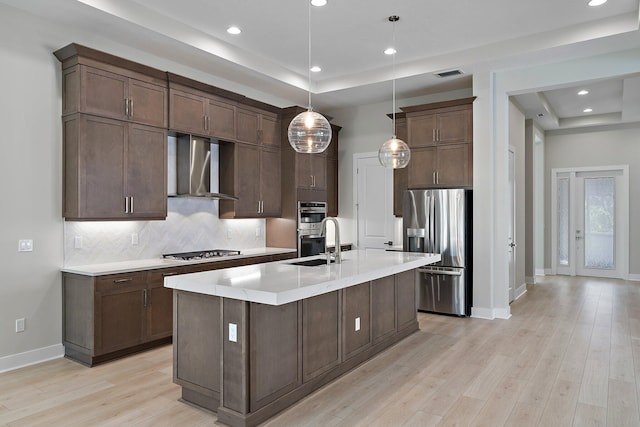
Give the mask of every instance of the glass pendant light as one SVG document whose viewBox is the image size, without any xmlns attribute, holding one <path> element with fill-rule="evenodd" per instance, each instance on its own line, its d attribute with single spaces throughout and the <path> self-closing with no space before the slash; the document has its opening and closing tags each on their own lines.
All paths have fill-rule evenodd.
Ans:
<svg viewBox="0 0 640 427">
<path fill-rule="evenodd" d="M 396 52 L 395 47 L 395 24 L 400 18 L 396 15 L 392 15 L 388 19 L 393 25 L 393 43 L 392 50 L 389 50 L 390 54 L 393 55 L 393 81 L 392 88 L 393 110 L 392 125 L 393 127 L 392 138 L 383 143 L 379 150 L 378 155 L 379 160 L 383 167 L 396 169 L 406 167 L 410 161 L 411 153 L 407 144 L 396 136 L 396 116 L 395 93 L 395 56 Z"/>
<path fill-rule="evenodd" d="M 332 129 L 327 119 L 322 114 L 312 111 L 311 100 L 311 5 L 312 1 L 310 1 L 308 7 L 309 12 L 308 19 L 308 110 L 295 116 L 288 126 L 288 139 L 291 146 L 296 152 L 305 153 L 320 153 L 326 150 L 331 141 L 332 135 Z"/>
</svg>

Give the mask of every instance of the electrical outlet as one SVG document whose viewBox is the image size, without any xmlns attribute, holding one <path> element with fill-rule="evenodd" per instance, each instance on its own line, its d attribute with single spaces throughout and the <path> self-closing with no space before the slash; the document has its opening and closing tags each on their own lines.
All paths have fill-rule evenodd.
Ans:
<svg viewBox="0 0 640 427">
<path fill-rule="evenodd" d="M 360 329 L 360 317 L 356 317 L 355 320 L 355 331 L 359 331 Z"/>
<path fill-rule="evenodd" d="M 237 342 L 237 324 L 231 323 L 229 323 L 229 341 L 233 342 Z"/>
<path fill-rule="evenodd" d="M 131 236 L 131 245 L 138 245 L 139 241 L 138 233 L 132 233 Z"/>
<path fill-rule="evenodd" d="M 256 226 L 255 233 L 255 237 L 260 237 L 261 235 L 261 228 L 259 225 L 257 228 Z"/>
<path fill-rule="evenodd" d="M 23 318 L 19 319 L 16 319 L 15 323 L 16 333 L 24 332 L 25 330 L 25 319 Z"/>
<path fill-rule="evenodd" d="M 77 249 L 82 249 L 83 245 L 83 241 L 82 236 L 75 236 L 74 239 L 74 248 Z"/>
<path fill-rule="evenodd" d="M 19 240 L 19 244 L 18 249 L 19 252 L 29 252 L 33 251 L 33 240 L 29 239 L 25 239 L 27 240 Z"/>
</svg>

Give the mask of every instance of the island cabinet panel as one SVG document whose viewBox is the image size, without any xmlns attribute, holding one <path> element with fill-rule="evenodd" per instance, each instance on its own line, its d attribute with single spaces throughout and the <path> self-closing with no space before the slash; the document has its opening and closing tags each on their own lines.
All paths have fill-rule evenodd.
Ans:
<svg viewBox="0 0 640 427">
<path fill-rule="evenodd" d="M 343 294 L 343 359 L 346 360 L 359 353 L 371 345 L 371 286 L 369 282 L 361 284 L 344 289 Z"/>
<path fill-rule="evenodd" d="M 219 405 L 221 389 L 221 372 L 222 350 L 220 344 L 222 340 L 221 298 L 214 296 L 207 296 L 184 292 L 176 292 L 174 296 L 174 309 L 176 316 L 174 323 L 175 333 L 173 367 L 173 379 L 175 383 L 183 386 L 183 395 L 195 401 L 200 405 L 215 411 Z"/>
<path fill-rule="evenodd" d="M 222 392 L 221 405 L 230 410 L 246 415 L 249 411 L 249 359 L 250 351 L 249 330 L 249 302 L 232 299 L 223 298 L 222 303 L 223 316 L 222 335 L 222 348 L 224 368 L 222 374 Z M 235 338 L 231 333 L 232 327 L 235 332 Z"/>
<path fill-rule="evenodd" d="M 296 388 L 303 382 L 301 373 L 302 365 L 299 358 L 301 341 L 301 329 L 299 328 L 302 304 L 297 301 L 280 306 L 273 306 L 255 303 L 250 305 L 250 326 L 249 330 L 251 346 L 250 356 L 250 411 L 255 411 Z"/>
<path fill-rule="evenodd" d="M 174 381 L 183 387 L 182 397 L 185 401 L 215 411 L 219 423 L 245 427 L 256 426 L 414 332 L 418 329 L 415 300 L 415 270 L 365 282 L 278 306 L 200 294 L 176 289 L 174 295 L 176 319 L 174 323 Z M 355 318 L 360 318 L 358 331 Z"/>
<path fill-rule="evenodd" d="M 416 300 L 416 270 L 409 270 L 395 275 L 395 279 L 397 292 L 397 330 L 400 331 L 408 327 L 415 327 L 417 307 Z"/>
<path fill-rule="evenodd" d="M 303 372 L 303 381 L 308 381 L 337 366 L 341 361 L 340 337 L 341 303 L 341 292 L 336 291 L 303 300 L 303 320 L 302 324 L 303 332 L 302 342 Z"/>
<path fill-rule="evenodd" d="M 388 337 L 396 332 L 396 285 L 394 276 L 389 276 L 384 278 L 373 280 L 371 283 L 372 329 L 372 339 L 374 344 Z"/>
</svg>

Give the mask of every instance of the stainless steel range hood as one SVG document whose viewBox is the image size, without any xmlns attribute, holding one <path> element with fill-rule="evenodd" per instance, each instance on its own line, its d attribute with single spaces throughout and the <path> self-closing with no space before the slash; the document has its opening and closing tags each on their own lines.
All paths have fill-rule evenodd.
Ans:
<svg viewBox="0 0 640 427">
<path fill-rule="evenodd" d="M 170 192 L 169 197 L 197 197 L 215 199 L 238 200 L 235 196 L 217 192 L 218 189 L 217 166 L 215 172 L 215 176 L 211 177 L 212 153 L 211 139 L 184 135 L 176 137 L 175 162 L 175 176 L 176 182 L 174 194 L 171 190 L 173 186 L 169 185 Z M 171 171 L 172 162 L 170 159 L 169 164 L 169 180 L 174 175 Z M 218 164 L 217 149 L 215 152 L 214 161 L 216 167 Z"/>
</svg>

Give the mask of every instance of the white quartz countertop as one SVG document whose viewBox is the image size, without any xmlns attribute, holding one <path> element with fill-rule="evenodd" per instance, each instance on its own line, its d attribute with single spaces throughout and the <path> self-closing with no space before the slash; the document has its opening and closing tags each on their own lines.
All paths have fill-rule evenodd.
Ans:
<svg viewBox="0 0 640 427">
<path fill-rule="evenodd" d="M 400 252 L 393 252 L 381 250 L 355 250 L 342 253 L 343 257 L 342 263 L 309 267 L 292 265 L 292 262 L 325 257 L 321 256 L 310 257 L 195 273 L 165 277 L 164 286 L 173 289 L 273 305 L 279 305 L 330 292 L 365 282 L 396 274 L 440 261 L 440 254 L 435 254 Z"/>
<path fill-rule="evenodd" d="M 79 274 L 90 276 L 97 276 L 110 274 L 125 273 L 144 270 L 190 265 L 202 263 L 210 263 L 234 259 L 240 259 L 249 257 L 297 252 L 295 249 L 283 248 L 261 247 L 263 248 L 243 249 L 239 250 L 242 254 L 238 255 L 209 258 L 197 260 L 181 260 L 157 258 L 126 261 L 86 265 L 70 266 L 66 266 L 61 269 L 62 272 Z"/>
</svg>

